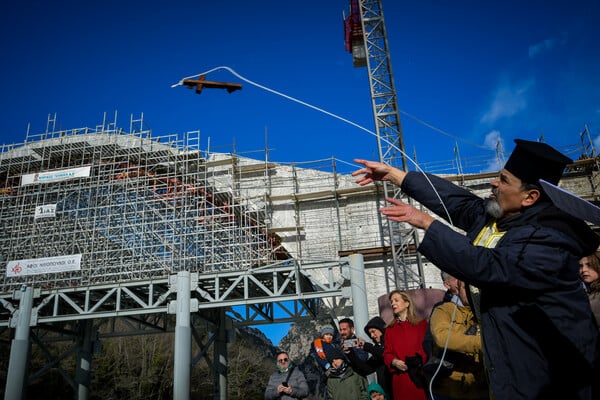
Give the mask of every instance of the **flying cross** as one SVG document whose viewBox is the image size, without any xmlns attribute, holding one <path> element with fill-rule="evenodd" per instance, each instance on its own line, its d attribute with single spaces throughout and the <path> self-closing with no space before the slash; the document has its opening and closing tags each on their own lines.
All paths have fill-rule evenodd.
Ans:
<svg viewBox="0 0 600 400">
<path fill-rule="evenodd" d="M 197 95 L 198 93 L 199 95 L 203 88 L 213 88 L 226 89 L 228 93 L 230 93 L 236 90 L 241 90 L 243 85 L 234 83 L 222 82 L 209 81 L 205 80 L 205 75 L 201 75 L 196 79 L 184 79 L 182 83 L 191 89 L 195 87 Z"/>
</svg>

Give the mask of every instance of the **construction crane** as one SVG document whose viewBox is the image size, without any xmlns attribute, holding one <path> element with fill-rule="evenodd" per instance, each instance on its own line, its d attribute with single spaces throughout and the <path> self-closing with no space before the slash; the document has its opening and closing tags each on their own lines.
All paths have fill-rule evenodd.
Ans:
<svg viewBox="0 0 600 400">
<path fill-rule="evenodd" d="M 408 171 L 404 149 L 404 143 L 392 70 L 381 0 L 350 0 L 350 15 L 344 19 L 346 50 L 352 54 L 354 67 L 367 67 L 369 80 L 379 156 L 380 161 Z M 388 248 L 392 256 L 391 262 L 385 262 L 386 289 L 400 288 L 410 289 L 424 286 L 422 260 L 416 249 L 419 241 L 418 232 L 410 226 L 382 219 L 381 224 L 382 246 L 385 252 Z M 401 198 L 401 193 L 399 188 L 387 182 L 383 182 L 384 197 Z"/>
</svg>

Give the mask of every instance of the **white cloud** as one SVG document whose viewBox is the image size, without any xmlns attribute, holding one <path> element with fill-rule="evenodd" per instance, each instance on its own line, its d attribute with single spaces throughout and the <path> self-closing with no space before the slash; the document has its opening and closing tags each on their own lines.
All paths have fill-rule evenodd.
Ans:
<svg viewBox="0 0 600 400">
<path fill-rule="evenodd" d="M 494 124 L 498 119 L 511 117 L 523 110 L 527 109 L 527 92 L 534 83 L 533 79 L 512 87 L 510 84 L 506 84 L 497 89 L 490 107 L 483 115 L 480 122 L 487 124 Z"/>
<path fill-rule="evenodd" d="M 545 51 L 549 51 L 555 46 L 556 42 L 556 40 L 552 39 L 546 39 L 536 44 L 529 46 L 528 51 L 529 58 L 532 59 L 539 54 Z"/>
<path fill-rule="evenodd" d="M 498 130 L 493 130 L 486 135 L 484 141 L 484 146 L 489 149 L 494 150 L 495 150 L 498 143 L 500 141 L 501 146 L 503 147 L 504 143 L 500 133 Z"/>
<path fill-rule="evenodd" d="M 550 51 L 556 47 L 565 45 L 567 41 L 568 37 L 568 33 L 563 33 L 560 38 L 551 38 L 543 40 L 535 44 L 529 46 L 528 51 L 529 58 L 532 59 L 541 54 Z"/>
<path fill-rule="evenodd" d="M 502 138 L 501 133 L 497 130 L 492 130 L 485 136 L 484 143 L 485 147 L 495 151 L 497 150 L 503 153 L 504 149 L 504 141 Z M 504 154 L 501 153 L 499 159 L 497 152 L 495 157 L 489 160 L 485 169 L 485 172 L 499 171 L 503 166 L 505 161 L 504 158 Z"/>
</svg>

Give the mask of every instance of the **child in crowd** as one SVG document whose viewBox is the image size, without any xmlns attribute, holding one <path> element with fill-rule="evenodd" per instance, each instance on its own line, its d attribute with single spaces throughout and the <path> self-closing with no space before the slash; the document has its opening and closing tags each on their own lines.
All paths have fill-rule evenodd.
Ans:
<svg viewBox="0 0 600 400">
<path fill-rule="evenodd" d="M 368 381 L 363 377 L 356 373 L 348 363 L 342 351 L 336 348 L 332 347 L 327 351 L 327 359 L 331 366 L 329 370 L 327 385 L 328 400 L 363 400 L 368 399 L 367 392 L 367 387 Z"/>
<path fill-rule="evenodd" d="M 377 383 L 375 382 L 371 382 L 373 383 L 370 383 L 367 389 L 368 397 L 370 400 L 387 400 L 387 396 L 385 392 L 381 386 Z"/>
<path fill-rule="evenodd" d="M 333 326 L 326 325 L 321 328 L 321 337 L 314 340 L 311 345 L 310 353 L 322 369 L 323 371 L 327 371 L 331 366 L 327 359 L 326 354 L 327 350 L 331 348 L 338 347 L 334 343 L 334 334 L 335 332 Z"/>
</svg>

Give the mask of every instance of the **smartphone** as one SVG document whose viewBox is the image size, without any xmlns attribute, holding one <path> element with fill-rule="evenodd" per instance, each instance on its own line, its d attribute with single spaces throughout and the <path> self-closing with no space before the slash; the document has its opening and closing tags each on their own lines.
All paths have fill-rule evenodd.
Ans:
<svg viewBox="0 0 600 400">
<path fill-rule="evenodd" d="M 283 385 L 281 386 L 288 387 L 288 383 L 285 381 L 281 383 Z"/>
<path fill-rule="evenodd" d="M 348 340 L 344 340 L 344 346 L 348 348 L 353 347 L 357 347 L 358 345 L 358 339 L 346 339 Z"/>
</svg>

